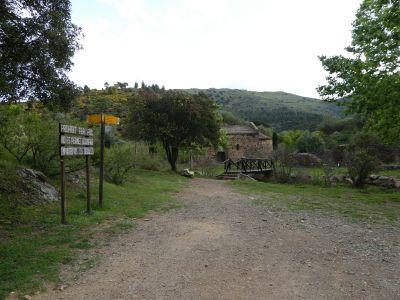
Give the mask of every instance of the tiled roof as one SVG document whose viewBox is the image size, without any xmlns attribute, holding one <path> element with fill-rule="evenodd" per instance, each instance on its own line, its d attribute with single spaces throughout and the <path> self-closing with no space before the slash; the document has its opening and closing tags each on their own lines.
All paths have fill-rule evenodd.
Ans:
<svg viewBox="0 0 400 300">
<path fill-rule="evenodd" d="M 246 135 L 257 134 L 258 132 L 257 130 L 252 127 L 245 125 L 232 125 L 224 127 L 228 135 Z"/>
<path fill-rule="evenodd" d="M 254 123 L 251 122 L 247 125 L 231 125 L 223 127 L 227 133 L 227 135 L 258 135 L 259 139 L 263 140 L 270 139 L 272 139 L 271 138 L 259 132 L 258 128 L 257 127 Z"/>
</svg>

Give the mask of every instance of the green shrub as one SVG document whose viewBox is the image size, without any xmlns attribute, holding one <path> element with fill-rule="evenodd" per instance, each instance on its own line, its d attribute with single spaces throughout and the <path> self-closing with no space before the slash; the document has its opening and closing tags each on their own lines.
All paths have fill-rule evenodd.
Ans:
<svg viewBox="0 0 400 300">
<path fill-rule="evenodd" d="M 357 149 L 353 150 L 349 150 L 346 154 L 346 164 L 350 178 L 352 179 L 354 187 L 363 187 L 368 177 L 373 171 L 377 170 L 379 163 L 378 159 L 374 156 L 368 153 L 367 149 Z"/>
<path fill-rule="evenodd" d="M 288 183 L 292 181 L 291 177 L 294 164 L 293 155 L 292 156 L 293 150 L 289 147 L 283 147 L 283 146 L 273 152 L 273 170 L 274 178 L 277 182 L 282 183 Z"/>
<path fill-rule="evenodd" d="M 311 153 L 315 154 L 320 155 L 324 152 L 325 147 L 323 139 L 316 133 L 315 132 L 311 133 L 308 131 L 303 131 L 301 135 L 297 140 L 296 142 L 296 146 L 299 152 L 304 153 Z"/>
<path fill-rule="evenodd" d="M 119 144 L 115 145 L 108 150 L 105 154 L 105 179 L 110 182 L 119 185 L 123 184 L 126 180 L 129 172 L 134 166 L 133 157 L 134 159 L 132 144 L 127 143 L 125 144 Z"/>
</svg>

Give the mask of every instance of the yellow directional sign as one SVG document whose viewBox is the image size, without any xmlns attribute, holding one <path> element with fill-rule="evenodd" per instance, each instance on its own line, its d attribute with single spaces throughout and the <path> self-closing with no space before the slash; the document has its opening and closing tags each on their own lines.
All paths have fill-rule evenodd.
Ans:
<svg viewBox="0 0 400 300">
<path fill-rule="evenodd" d="M 92 114 L 87 116 L 87 120 L 89 123 L 96 124 L 101 123 L 101 116 L 103 115 L 99 114 Z"/>
<path fill-rule="evenodd" d="M 92 114 L 87 116 L 87 121 L 92 124 L 98 124 L 104 122 L 102 123 L 113 125 L 118 125 L 120 122 L 120 118 L 110 115 L 94 114 Z M 103 116 L 103 121 L 102 119 Z"/>
<path fill-rule="evenodd" d="M 104 121 L 105 124 L 118 125 L 120 122 L 120 118 L 110 115 L 104 115 L 105 120 Z"/>
</svg>

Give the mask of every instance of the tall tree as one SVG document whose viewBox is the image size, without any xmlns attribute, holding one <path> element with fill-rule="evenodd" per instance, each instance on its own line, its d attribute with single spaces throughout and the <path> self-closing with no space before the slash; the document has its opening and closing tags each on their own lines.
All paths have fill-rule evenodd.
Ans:
<svg viewBox="0 0 400 300">
<path fill-rule="evenodd" d="M 381 133 L 389 141 L 400 141 L 400 107 L 399 103 L 400 93 L 400 0 L 364 0 L 356 14 L 356 19 L 353 23 L 352 36 L 352 44 L 345 49 L 349 53 L 349 57 L 339 56 L 328 57 L 324 56 L 320 57 L 324 69 L 329 72 L 326 85 L 318 87 L 318 91 L 323 98 L 335 101 L 340 98 L 347 97 L 350 101 L 344 101 L 350 112 L 362 115 L 366 121 L 366 126 Z"/>
<path fill-rule="evenodd" d="M 128 136 L 137 140 L 143 140 L 152 143 L 157 141 L 161 142 L 166 153 L 168 161 L 173 171 L 176 171 L 176 162 L 178 157 L 179 149 L 191 147 L 195 145 L 200 146 L 206 146 L 217 145 L 219 140 L 221 119 L 218 110 L 217 104 L 208 98 L 205 94 L 191 95 L 178 91 L 168 91 L 162 94 L 158 94 L 150 90 L 140 90 L 135 96 L 130 99 L 127 132 Z"/>
<path fill-rule="evenodd" d="M 56 102 L 64 108 L 68 108 L 74 95 L 75 85 L 68 78 L 66 73 L 70 70 L 73 64 L 71 58 L 80 47 L 78 40 L 82 30 L 72 23 L 70 13 L 71 4 L 69 0 L 2 0 L 0 4 L 0 101 L 13 102 L 36 98 L 48 104 Z"/>
</svg>

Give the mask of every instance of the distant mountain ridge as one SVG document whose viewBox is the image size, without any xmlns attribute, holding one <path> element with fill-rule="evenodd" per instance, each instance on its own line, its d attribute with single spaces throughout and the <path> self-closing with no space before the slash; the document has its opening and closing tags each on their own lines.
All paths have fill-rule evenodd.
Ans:
<svg viewBox="0 0 400 300">
<path fill-rule="evenodd" d="M 284 92 L 259 92 L 226 88 L 220 89 L 211 88 L 209 89 L 184 89 L 190 93 L 204 92 L 210 98 L 214 100 L 222 106 L 222 110 L 231 112 L 241 118 L 257 123 L 266 124 L 274 128 L 278 131 L 292 129 L 303 129 L 313 130 L 326 118 L 341 118 L 343 115 L 343 108 L 333 103 L 325 102 L 318 99 L 300 96 Z"/>
<path fill-rule="evenodd" d="M 191 94 L 202 92 L 222 106 L 221 110 L 231 113 L 235 116 L 245 120 L 271 127 L 278 131 L 293 129 L 302 129 L 315 130 L 320 123 L 326 118 L 339 118 L 343 117 L 343 108 L 335 104 L 312 98 L 300 96 L 284 92 L 259 92 L 235 89 L 217 89 L 213 88 L 205 89 L 192 89 L 180 89 Z M 84 119 L 87 112 L 94 113 L 105 112 L 117 115 L 123 118 L 127 115 L 127 100 L 137 89 L 129 87 L 120 88 L 115 85 L 106 89 L 98 90 L 95 89 L 84 91 L 77 97 L 76 105 L 73 109 L 76 115 Z M 153 89 L 155 87 L 150 86 L 145 88 Z"/>
</svg>

